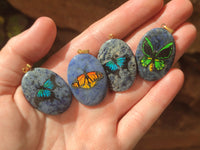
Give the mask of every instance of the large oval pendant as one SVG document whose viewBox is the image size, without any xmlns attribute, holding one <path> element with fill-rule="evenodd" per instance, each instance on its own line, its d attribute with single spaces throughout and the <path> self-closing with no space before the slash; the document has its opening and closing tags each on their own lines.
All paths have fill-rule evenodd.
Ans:
<svg viewBox="0 0 200 150">
<path fill-rule="evenodd" d="M 30 104 L 35 108 L 44 113 L 52 115 L 59 114 L 67 110 L 71 103 L 72 98 L 72 94 L 70 89 L 66 82 L 58 75 L 55 73 L 47 69 L 43 68 L 35 68 L 34 70 L 30 71 L 27 72 L 22 79 L 22 84 L 21 82 L 23 92 L 25 97 Z"/>
<path fill-rule="evenodd" d="M 137 48 L 136 53 L 136 58 L 138 67 L 138 71 L 141 77 L 145 79 L 146 80 L 153 81 L 161 79 L 170 69 L 173 63 L 175 56 L 175 44 L 173 36 L 165 29 L 161 28 L 154 28 L 145 34 L 143 38 L 141 40 Z"/>
<path fill-rule="evenodd" d="M 93 56 L 89 54 L 79 54 L 74 57 L 70 62 L 68 68 L 67 76 L 68 78 L 68 82 L 73 94 L 76 98 L 80 102 L 85 105 L 89 105 L 90 106 L 98 104 L 103 100 L 106 94 L 107 90 L 107 78 L 104 70 L 100 62 Z"/>
<path fill-rule="evenodd" d="M 107 41 L 101 46 L 101 47 L 99 51 L 98 58 L 105 70 L 108 77 L 109 86 L 111 90 L 116 91 L 124 91 L 130 88 L 134 81 L 136 77 L 136 74 L 137 70 L 135 58 L 133 53 L 129 46 L 123 41 L 119 39 L 111 39 Z"/>
</svg>

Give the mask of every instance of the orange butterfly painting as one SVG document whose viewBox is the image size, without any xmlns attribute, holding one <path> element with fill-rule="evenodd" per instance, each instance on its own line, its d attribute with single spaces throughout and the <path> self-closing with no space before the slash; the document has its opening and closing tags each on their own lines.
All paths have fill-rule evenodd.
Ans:
<svg viewBox="0 0 200 150">
<path fill-rule="evenodd" d="M 100 80 L 104 77 L 103 74 L 104 73 L 98 72 L 92 71 L 94 72 L 90 72 L 82 74 L 77 77 L 72 84 L 72 87 L 76 88 L 80 88 L 89 89 L 95 86 L 98 81 Z"/>
</svg>

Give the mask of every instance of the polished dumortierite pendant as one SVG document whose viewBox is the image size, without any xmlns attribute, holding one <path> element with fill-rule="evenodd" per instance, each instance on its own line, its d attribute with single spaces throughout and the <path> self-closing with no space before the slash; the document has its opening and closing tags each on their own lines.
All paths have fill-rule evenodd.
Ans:
<svg viewBox="0 0 200 150">
<path fill-rule="evenodd" d="M 103 100 L 106 94 L 107 90 L 107 78 L 104 70 L 100 62 L 93 56 L 89 54 L 79 54 L 74 57 L 70 62 L 68 68 L 67 74 L 68 80 L 69 85 L 73 94 L 78 101 L 85 105 L 89 105 L 90 106 L 98 104 Z"/>
<path fill-rule="evenodd" d="M 133 53 L 130 47 L 123 41 L 119 39 L 111 39 L 107 41 L 101 46 L 101 47 L 99 51 L 98 58 L 99 62 L 100 61 L 104 68 L 106 72 L 108 79 L 110 89 L 114 91 L 124 91 L 130 88 L 134 81 L 136 77 L 136 74 L 137 70 L 135 58 Z"/>
<path fill-rule="evenodd" d="M 170 69 L 174 61 L 176 48 L 175 49 L 175 44 L 174 39 L 171 33 L 169 33 L 166 29 L 162 28 L 154 28 L 145 34 L 144 36 L 141 40 L 137 48 L 136 53 L 136 58 L 138 67 L 138 71 L 141 77 L 149 81 L 153 81 L 161 79 Z"/>
<path fill-rule="evenodd" d="M 23 76 L 21 84 L 24 95 L 28 102 L 35 108 L 42 112 L 47 114 L 54 115 L 59 114 L 67 110 L 71 103 L 72 98 L 72 94 L 70 89 L 66 82 L 58 75 L 55 73 L 47 69 L 43 68 L 36 68 L 30 71 L 29 71 Z"/>
</svg>

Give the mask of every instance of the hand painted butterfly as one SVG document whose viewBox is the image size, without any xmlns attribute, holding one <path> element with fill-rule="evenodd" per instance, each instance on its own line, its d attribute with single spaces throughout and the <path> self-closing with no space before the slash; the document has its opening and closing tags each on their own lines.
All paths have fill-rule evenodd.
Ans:
<svg viewBox="0 0 200 150">
<path fill-rule="evenodd" d="M 95 86 L 97 82 L 103 78 L 103 76 L 104 78 L 103 73 L 99 72 L 91 71 L 93 72 L 87 72 L 89 73 L 84 72 L 84 74 L 82 74 L 76 78 L 74 82 L 72 83 L 72 87 L 76 88 L 80 88 L 89 89 Z"/>
<path fill-rule="evenodd" d="M 116 58 L 117 59 L 113 59 L 109 61 L 103 65 L 105 69 L 106 70 L 110 70 L 111 72 L 115 72 L 119 70 L 121 68 L 123 68 L 128 61 L 127 57 L 128 58 L 127 56 L 126 58 L 126 54 L 125 56 Z"/>
<path fill-rule="evenodd" d="M 159 71 L 165 68 L 165 64 L 164 60 L 169 58 L 171 56 L 173 48 L 173 42 L 171 42 L 167 44 L 157 52 L 155 52 L 152 44 L 150 40 L 146 37 L 145 37 L 142 47 L 142 51 L 144 55 L 144 57 L 140 60 L 141 64 L 144 67 L 148 67 L 149 65 L 149 71 L 153 71 L 154 68 Z"/>
<path fill-rule="evenodd" d="M 35 104 L 38 106 L 40 105 L 38 104 L 42 101 L 49 100 L 52 102 L 54 100 L 60 100 L 56 98 L 54 93 L 53 90 L 57 87 L 55 86 L 59 86 L 55 83 L 55 75 L 52 75 L 50 78 L 45 81 L 43 85 L 39 87 L 34 100 L 35 100 Z"/>
</svg>

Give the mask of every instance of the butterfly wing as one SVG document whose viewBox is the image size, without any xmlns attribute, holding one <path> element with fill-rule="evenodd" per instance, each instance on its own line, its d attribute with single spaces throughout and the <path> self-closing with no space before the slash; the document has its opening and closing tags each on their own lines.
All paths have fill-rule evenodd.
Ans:
<svg viewBox="0 0 200 150">
<path fill-rule="evenodd" d="M 76 78 L 78 79 L 74 79 L 76 80 L 72 83 L 72 87 L 77 88 L 78 88 L 84 85 L 85 83 L 85 74 L 81 74 L 81 75 Z"/>
<path fill-rule="evenodd" d="M 167 59 L 171 56 L 173 48 L 173 42 L 171 42 L 166 45 L 160 50 L 158 50 L 160 51 L 156 54 L 155 59 L 154 65 L 155 63 L 155 68 L 158 70 L 162 70 L 165 66 L 165 64 L 163 60 L 166 59 Z"/>
<path fill-rule="evenodd" d="M 103 73 L 99 72 L 94 72 L 96 71 L 92 72 L 88 72 L 87 74 L 89 81 L 94 82 L 92 81 L 97 81 L 103 78 Z"/>
<path fill-rule="evenodd" d="M 89 79 L 85 79 L 85 84 L 81 87 L 87 89 L 94 87 L 97 81 L 92 81 L 92 80 L 88 78 Z"/>
<path fill-rule="evenodd" d="M 94 87 L 96 85 L 97 81 L 101 80 L 103 77 L 103 73 L 99 72 L 98 72 L 92 71 L 94 72 L 89 72 L 81 75 L 77 77 L 77 78 L 72 84 L 73 87 L 76 88 L 81 88 L 88 89 Z"/>
<path fill-rule="evenodd" d="M 165 64 L 163 60 L 155 59 L 154 65 L 157 70 L 162 70 L 165 66 Z"/>
<path fill-rule="evenodd" d="M 86 80 L 88 81 L 86 81 L 89 87 L 91 88 L 95 86 L 97 82 L 98 81 L 102 79 L 103 77 L 103 73 L 99 72 L 92 71 L 94 72 L 88 72 L 87 75 L 87 79 Z"/>
<path fill-rule="evenodd" d="M 152 59 L 153 55 L 153 46 L 150 40 L 146 37 L 145 37 L 142 47 L 142 51 L 145 56 L 147 57 L 151 57 Z"/>
<path fill-rule="evenodd" d="M 46 80 L 44 84 L 42 84 L 44 85 L 40 87 L 38 92 L 37 93 L 37 97 L 40 98 L 49 98 L 51 96 L 52 92 L 51 91 L 54 87 L 54 85 L 52 81 L 51 82 L 51 78 L 47 80 Z"/>
<path fill-rule="evenodd" d="M 40 98 L 49 98 L 51 95 L 51 91 L 46 89 L 40 89 L 37 94 L 37 97 Z"/>
<path fill-rule="evenodd" d="M 80 87 L 86 89 L 92 88 L 91 87 L 92 84 L 89 83 L 91 83 L 96 84 L 93 82 L 89 82 L 88 79 L 85 78 L 85 82 L 84 80 L 85 83 Z M 93 84 L 93 86 L 94 86 L 94 85 Z"/>
<path fill-rule="evenodd" d="M 171 42 L 169 43 L 159 50 L 160 51 L 156 54 L 155 58 L 160 60 L 167 59 L 171 56 L 173 48 L 173 42 Z"/>
<path fill-rule="evenodd" d="M 140 60 L 142 61 L 140 61 L 143 67 L 147 67 L 152 61 L 153 56 L 154 58 L 153 54 L 154 56 L 153 51 L 153 46 L 149 39 L 148 39 L 146 36 L 142 45 L 142 51 L 144 55 L 144 57 Z"/>
<path fill-rule="evenodd" d="M 147 67 L 152 61 L 152 58 L 150 57 L 145 57 L 145 56 L 141 59 L 141 63 L 143 67 Z"/>
<path fill-rule="evenodd" d="M 79 84 L 77 80 L 76 82 L 74 82 L 72 83 L 72 87 L 77 88 L 79 87 Z"/>
<path fill-rule="evenodd" d="M 34 101 L 37 107 L 39 107 L 39 103 L 42 101 L 49 100 L 50 98 L 50 101 L 53 95 L 54 95 L 50 90 L 46 89 L 39 89 L 35 98 Z"/>
<path fill-rule="evenodd" d="M 123 67 L 126 61 L 126 57 L 120 57 L 116 59 L 117 64 L 119 67 Z"/>
<path fill-rule="evenodd" d="M 118 67 L 112 60 L 108 62 L 104 65 L 110 69 L 108 70 L 114 71 L 118 70 Z"/>
<path fill-rule="evenodd" d="M 52 81 L 50 80 L 52 79 L 48 79 L 43 85 L 44 88 L 51 89 L 51 91 L 54 87 L 54 85 Z"/>
</svg>

